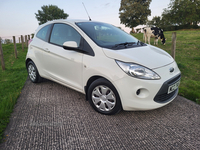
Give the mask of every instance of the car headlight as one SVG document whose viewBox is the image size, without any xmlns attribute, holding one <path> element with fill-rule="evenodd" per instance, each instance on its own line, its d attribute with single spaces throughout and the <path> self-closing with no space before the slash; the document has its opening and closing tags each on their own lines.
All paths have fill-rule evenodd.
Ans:
<svg viewBox="0 0 200 150">
<path fill-rule="evenodd" d="M 116 60 L 116 62 L 124 72 L 133 77 L 135 77 L 141 79 L 153 80 L 157 80 L 161 78 L 160 77 L 158 74 L 151 70 L 145 67 L 141 66 L 137 64 L 131 63 L 127 63 L 119 61 Z"/>
</svg>

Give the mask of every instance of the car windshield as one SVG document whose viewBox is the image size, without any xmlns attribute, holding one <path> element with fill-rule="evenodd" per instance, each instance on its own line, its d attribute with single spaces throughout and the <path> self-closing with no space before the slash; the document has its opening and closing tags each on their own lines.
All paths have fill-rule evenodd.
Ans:
<svg viewBox="0 0 200 150">
<path fill-rule="evenodd" d="M 75 24 L 84 31 L 96 44 L 102 47 L 112 49 L 119 49 L 133 47 L 137 45 L 138 45 L 138 40 L 129 34 L 118 28 L 112 25 L 104 23 L 94 22 L 80 22 Z"/>
</svg>

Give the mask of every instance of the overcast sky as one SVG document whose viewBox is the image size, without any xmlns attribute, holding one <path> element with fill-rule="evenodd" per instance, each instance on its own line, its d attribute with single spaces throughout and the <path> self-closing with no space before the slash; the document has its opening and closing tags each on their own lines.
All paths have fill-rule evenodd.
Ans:
<svg viewBox="0 0 200 150">
<path fill-rule="evenodd" d="M 35 17 L 35 13 L 39 10 L 41 10 L 41 6 L 46 5 L 57 5 L 61 9 L 63 9 L 65 13 L 69 14 L 69 19 L 88 19 L 87 14 L 82 4 L 83 1 L 92 20 L 104 22 L 118 26 L 122 27 L 125 31 L 129 32 L 131 30 L 125 27 L 124 25 L 120 24 L 119 13 L 119 9 L 121 0 L 0 0 L 0 37 L 6 38 L 10 38 L 12 36 L 27 35 L 35 32 L 35 31 L 38 26 L 38 22 Z M 150 5 L 151 13 L 150 20 L 154 16 L 161 16 L 163 9 L 168 7 L 170 0 L 160 1 L 162 0 L 152 0 Z"/>
</svg>

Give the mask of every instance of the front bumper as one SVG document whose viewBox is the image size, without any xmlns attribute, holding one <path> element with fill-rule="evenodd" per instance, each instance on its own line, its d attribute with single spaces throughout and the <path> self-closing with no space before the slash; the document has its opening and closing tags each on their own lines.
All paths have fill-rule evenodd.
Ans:
<svg viewBox="0 0 200 150">
<path fill-rule="evenodd" d="M 170 79 L 164 83 L 157 94 L 154 98 L 154 101 L 158 103 L 165 103 L 169 101 L 170 101 L 176 97 L 178 93 L 178 89 L 177 89 L 172 92 L 168 94 L 168 90 L 169 86 L 170 86 L 178 82 L 178 80 L 179 82 L 181 78 L 181 74 L 178 75 Z"/>
<path fill-rule="evenodd" d="M 177 66 L 175 62 L 172 63 L 172 64 L 153 70 L 160 75 L 161 79 L 159 80 L 144 80 L 135 78 L 127 75 L 123 78 L 114 82 L 114 84 L 117 89 L 121 99 L 122 107 L 125 110 L 149 110 L 158 108 L 166 105 L 175 99 L 178 93 L 178 89 L 169 94 L 167 94 L 168 89 L 169 85 L 171 85 L 179 80 L 180 80 L 181 76 L 180 75 L 180 71 Z M 174 68 L 174 72 L 170 74 L 169 70 L 170 66 Z"/>
</svg>

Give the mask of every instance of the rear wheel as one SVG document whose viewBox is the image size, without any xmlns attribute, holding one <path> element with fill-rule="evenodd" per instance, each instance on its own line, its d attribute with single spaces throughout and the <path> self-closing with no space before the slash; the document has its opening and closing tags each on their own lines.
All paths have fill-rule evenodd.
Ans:
<svg viewBox="0 0 200 150">
<path fill-rule="evenodd" d="M 36 66 L 35 65 L 32 61 L 29 61 L 27 65 L 27 69 L 30 80 L 34 83 L 36 83 L 41 82 L 42 78 L 40 76 Z"/>
<path fill-rule="evenodd" d="M 108 81 L 102 78 L 95 80 L 90 86 L 88 90 L 88 99 L 90 103 L 91 106 L 98 112 L 102 114 L 110 115 L 118 113 L 121 109 L 121 103 L 120 98 L 117 91 L 113 85 Z"/>
</svg>

